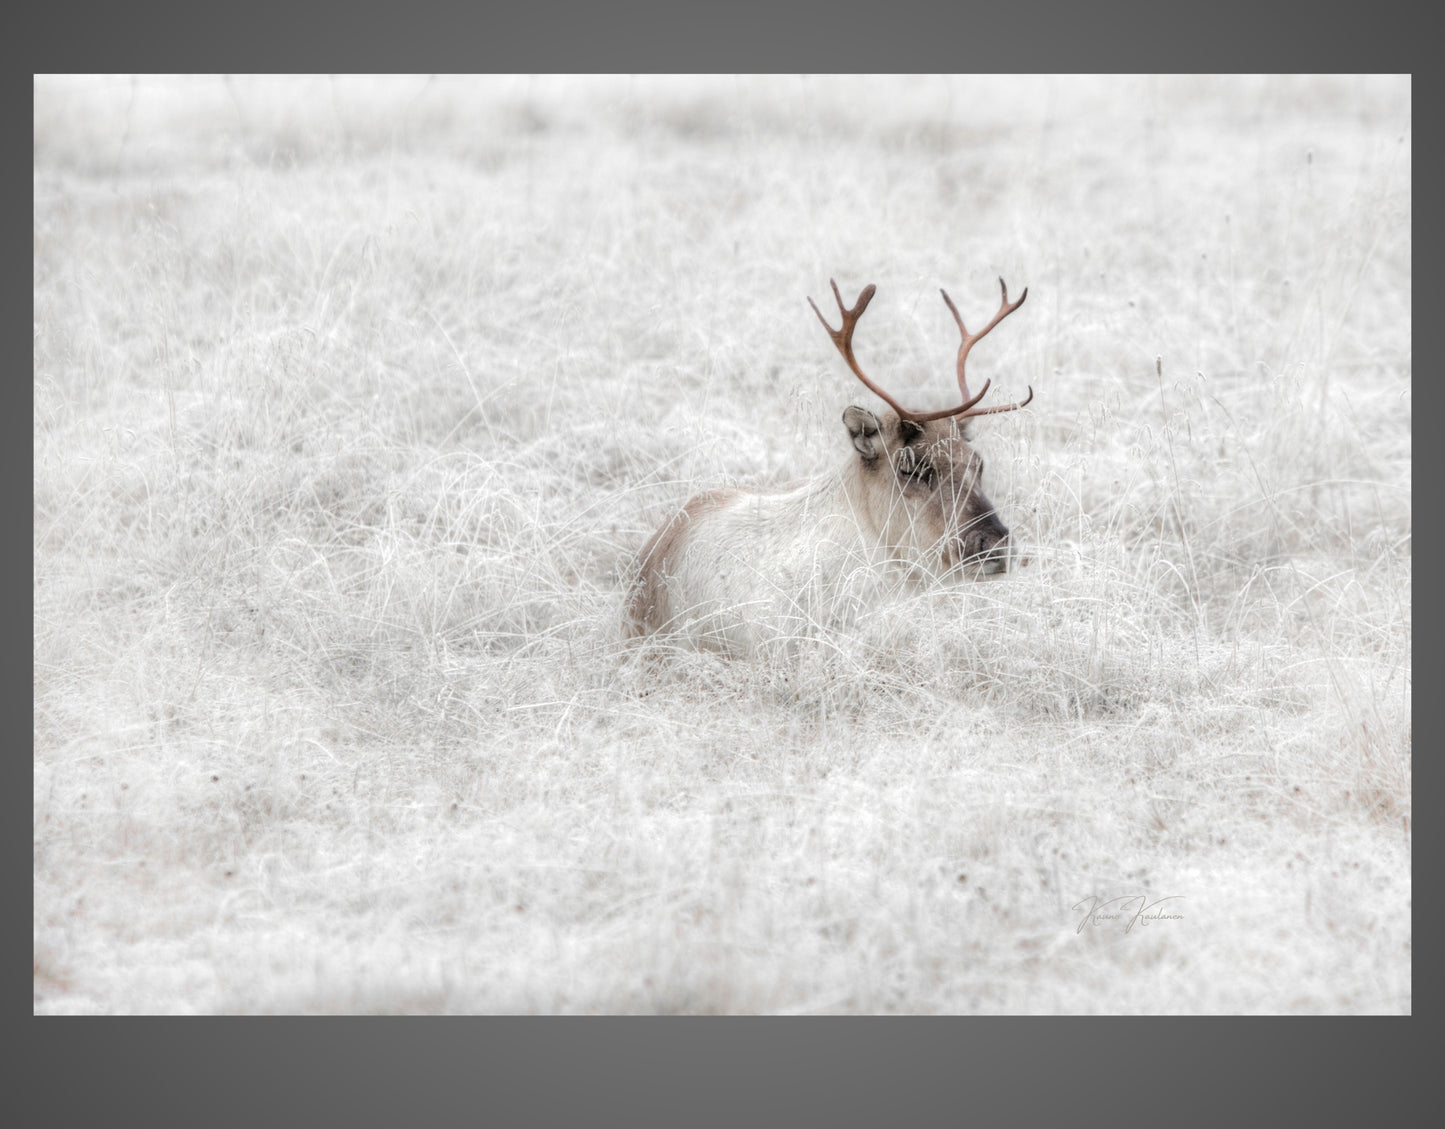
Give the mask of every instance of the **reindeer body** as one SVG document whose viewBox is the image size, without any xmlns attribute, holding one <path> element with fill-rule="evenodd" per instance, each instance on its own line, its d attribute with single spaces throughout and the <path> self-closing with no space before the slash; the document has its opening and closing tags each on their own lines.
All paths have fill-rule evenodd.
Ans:
<svg viewBox="0 0 1445 1129">
<path fill-rule="evenodd" d="M 769 639 L 801 634 L 819 623 L 836 622 L 849 604 L 850 589 L 876 574 L 880 553 L 865 535 L 850 500 L 844 473 L 833 473 L 774 492 L 713 491 L 696 496 L 654 535 L 643 551 L 628 606 L 629 629 L 633 635 L 667 632 L 701 647 L 737 654 L 754 652 Z"/>
<path fill-rule="evenodd" d="M 984 392 L 970 398 L 962 372 L 968 348 L 1024 300 L 1007 304 L 981 334 L 965 335 L 957 366 L 964 403 L 957 408 L 925 414 L 905 410 L 863 374 L 852 354 L 851 330 L 872 296 L 870 285 L 852 310 L 843 307 L 844 330 L 828 330 L 857 376 L 896 409 L 878 414 L 853 405 L 842 418 L 853 448 L 846 462 L 832 472 L 777 491 L 716 490 L 696 495 L 655 533 L 641 551 L 626 603 L 628 634 L 668 633 L 697 645 L 738 655 L 848 621 L 889 585 L 946 577 L 1006 572 L 1012 554 L 1007 532 L 981 487 L 983 463 L 969 443 L 965 421 L 970 416 L 1022 407 L 974 409 Z"/>
<path fill-rule="evenodd" d="M 642 551 L 626 611 L 631 635 L 668 631 L 696 645 L 736 654 L 754 652 L 767 641 L 790 638 L 846 623 L 888 586 L 958 575 L 1003 572 L 1009 561 L 1008 532 L 978 485 L 983 464 L 952 419 L 920 426 L 852 406 L 843 415 L 856 451 L 834 472 L 773 492 L 718 490 L 697 495 L 656 532 Z"/>
</svg>

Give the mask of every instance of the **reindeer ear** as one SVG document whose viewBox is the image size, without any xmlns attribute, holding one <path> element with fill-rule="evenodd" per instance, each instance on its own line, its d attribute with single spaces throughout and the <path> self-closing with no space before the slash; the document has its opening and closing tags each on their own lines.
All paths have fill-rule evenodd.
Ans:
<svg viewBox="0 0 1445 1129">
<path fill-rule="evenodd" d="M 858 406 L 848 406 L 841 417 L 852 439 L 854 446 L 863 458 L 870 461 L 876 458 L 883 452 L 879 434 L 880 426 L 876 417 L 870 412 Z"/>
</svg>

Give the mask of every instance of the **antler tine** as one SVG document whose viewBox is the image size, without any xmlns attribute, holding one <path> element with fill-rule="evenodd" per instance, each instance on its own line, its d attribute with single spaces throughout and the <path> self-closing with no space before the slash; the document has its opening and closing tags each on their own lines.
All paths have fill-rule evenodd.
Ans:
<svg viewBox="0 0 1445 1129">
<path fill-rule="evenodd" d="M 1027 399 L 1013 404 L 983 409 L 973 408 L 988 391 L 991 380 L 986 380 L 984 387 L 976 396 L 970 396 L 966 380 L 966 359 L 973 346 L 999 324 L 1002 320 L 1021 306 L 1027 298 L 1028 291 L 1027 286 L 1016 301 L 1009 303 L 1006 284 L 1000 276 L 1001 306 L 989 323 L 975 335 L 969 333 L 957 308 L 945 290 L 939 290 L 960 331 L 962 339 L 957 358 L 957 380 L 965 402 L 962 408 L 957 410 L 961 416 L 974 416 L 1018 409 L 1030 402 L 1032 398 L 1031 386 Z"/>
<path fill-rule="evenodd" d="M 867 387 L 886 402 L 899 414 L 900 418 L 913 419 L 918 417 L 901 406 L 885 391 L 871 380 L 862 370 L 855 357 L 852 346 L 852 335 L 857 322 L 876 293 L 876 285 L 869 283 L 861 292 L 855 304 L 851 309 L 845 306 L 836 281 L 829 279 L 842 317 L 842 329 L 834 330 L 809 296 L 808 302 L 852 371 Z"/>
<path fill-rule="evenodd" d="M 1032 388 L 1028 385 L 1028 394 L 1024 400 L 1010 404 L 971 410 L 966 413 L 967 417 L 972 417 L 1019 409 L 1027 405 L 1033 398 Z"/>
</svg>

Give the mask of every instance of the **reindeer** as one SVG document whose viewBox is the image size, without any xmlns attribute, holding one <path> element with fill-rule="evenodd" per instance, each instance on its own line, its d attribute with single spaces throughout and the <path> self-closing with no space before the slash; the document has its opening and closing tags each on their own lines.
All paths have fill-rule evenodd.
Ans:
<svg viewBox="0 0 1445 1129">
<path fill-rule="evenodd" d="M 940 291 L 962 334 L 955 367 L 962 401 L 957 407 L 924 413 L 905 408 L 863 372 L 853 352 L 853 330 L 877 291 L 872 283 L 864 288 L 852 308 L 845 307 L 836 282 L 829 280 L 842 316 L 842 327 L 835 331 L 810 297 L 809 303 L 854 375 L 893 410 L 877 413 L 854 405 L 841 416 L 853 450 L 846 462 L 832 472 L 776 491 L 718 489 L 695 495 L 652 536 L 639 555 L 626 602 L 626 631 L 631 638 L 659 632 L 676 635 L 696 645 L 734 654 L 749 654 L 770 641 L 793 639 L 818 627 L 844 623 L 872 600 L 889 577 L 908 581 L 1002 574 L 1009 569 L 1013 552 L 1007 529 L 981 488 L 983 461 L 968 443 L 967 422 L 977 416 L 1020 409 L 1033 399 L 1032 387 L 1020 402 L 980 409 L 991 382 L 971 396 L 964 373 L 970 349 L 1026 300 L 1027 288 L 1012 304 L 1001 278 L 1001 307 L 984 329 L 971 335 L 947 291 Z"/>
</svg>

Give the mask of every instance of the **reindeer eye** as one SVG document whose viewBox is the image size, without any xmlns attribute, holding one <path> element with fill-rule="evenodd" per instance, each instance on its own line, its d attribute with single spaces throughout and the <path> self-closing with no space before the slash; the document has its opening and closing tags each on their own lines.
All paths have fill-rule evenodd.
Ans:
<svg viewBox="0 0 1445 1129">
<path fill-rule="evenodd" d="M 935 477 L 935 471 L 931 464 L 913 448 L 906 447 L 899 451 L 895 466 L 896 473 L 903 483 L 917 482 L 926 486 L 931 486 Z"/>
</svg>

